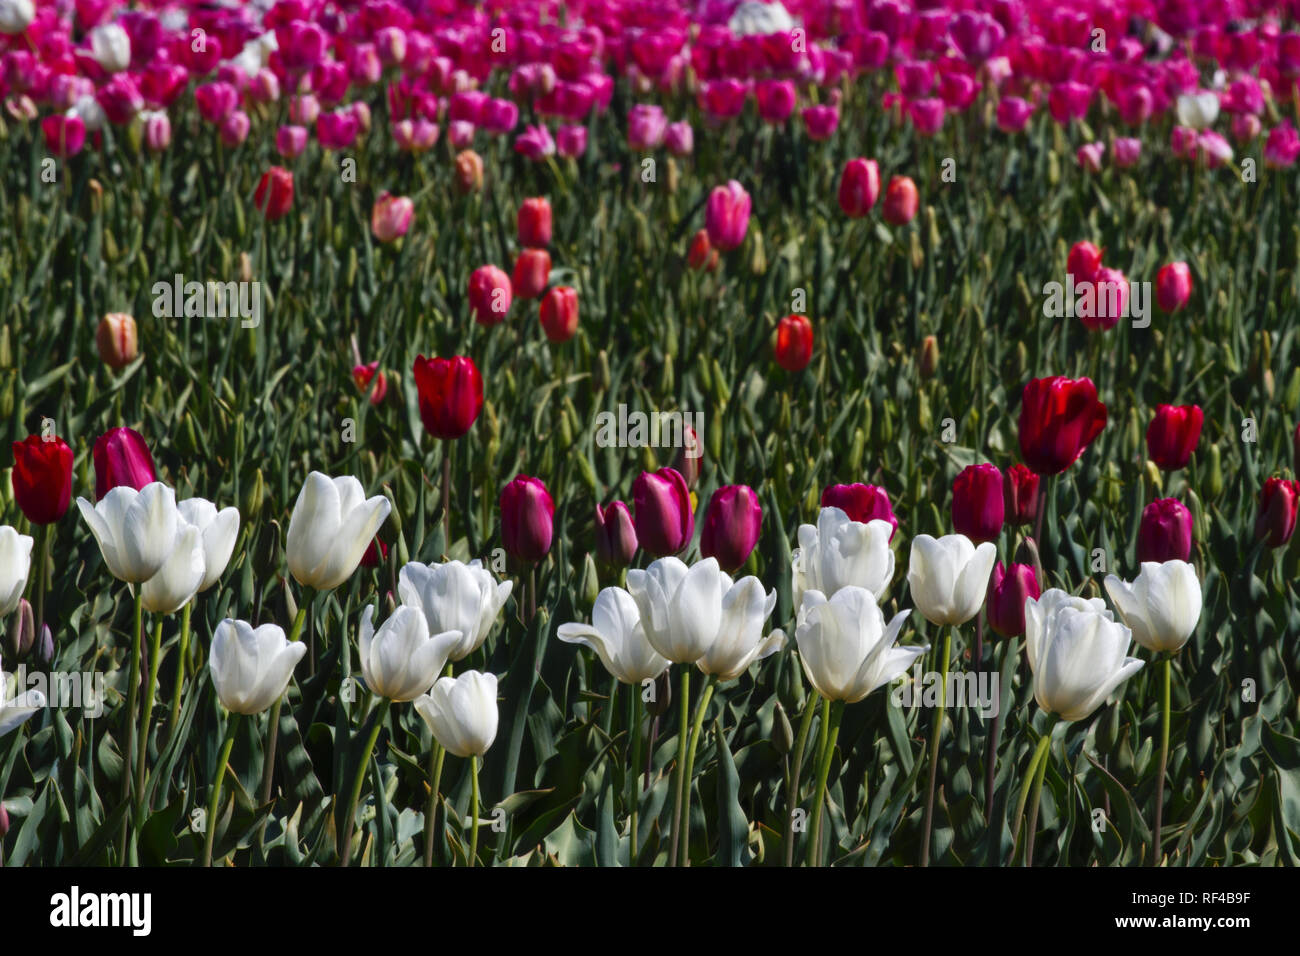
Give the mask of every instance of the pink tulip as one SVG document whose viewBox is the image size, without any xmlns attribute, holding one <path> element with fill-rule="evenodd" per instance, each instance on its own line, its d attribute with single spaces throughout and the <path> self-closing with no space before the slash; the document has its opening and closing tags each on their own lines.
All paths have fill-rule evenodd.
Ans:
<svg viewBox="0 0 1300 956">
<path fill-rule="evenodd" d="M 1102 142 L 1094 142 L 1079 147 L 1076 154 L 1078 163 L 1087 173 L 1100 173 L 1106 145 Z"/>
<path fill-rule="evenodd" d="M 647 104 L 637 104 L 630 109 L 628 116 L 628 140 L 629 148 L 635 151 L 649 151 L 657 148 L 662 144 L 667 128 L 667 119 L 661 107 Z"/>
<path fill-rule="evenodd" d="M 276 150 L 283 156 L 287 158 L 294 158 L 300 155 L 305 150 L 308 140 L 308 131 L 304 126 L 290 125 L 284 125 L 278 129 L 276 137 Z"/>
<path fill-rule="evenodd" d="M 943 125 L 945 114 L 945 105 L 943 100 L 938 98 L 925 98 L 910 103 L 908 109 L 913 124 L 919 134 L 925 136 L 932 136 L 938 133 Z"/>
<path fill-rule="evenodd" d="M 586 126 L 570 125 L 559 127 L 556 134 L 556 144 L 558 154 L 565 157 L 574 158 L 582 156 L 586 152 L 588 132 Z"/>
<path fill-rule="evenodd" d="M 388 243 L 406 234 L 409 229 L 412 220 L 414 209 L 413 201 L 407 197 L 396 197 L 385 191 L 380 193 L 373 207 L 371 220 L 372 232 L 380 242 Z"/>
<path fill-rule="evenodd" d="M 1013 96 L 1008 96 L 999 100 L 996 111 L 996 119 L 999 129 L 1006 133 L 1020 132 L 1024 129 L 1033 113 L 1033 106 L 1023 99 Z"/>
<path fill-rule="evenodd" d="M 755 88 L 755 99 L 760 118 L 770 124 L 781 124 L 787 121 L 793 112 L 797 101 L 797 93 L 793 82 L 782 80 L 767 80 L 757 84 Z"/>
<path fill-rule="evenodd" d="M 722 252 L 737 249 L 743 242 L 747 231 L 751 210 L 751 197 L 737 180 L 731 180 L 724 186 L 718 186 L 713 189 L 706 203 L 705 222 L 711 244 Z"/>
<path fill-rule="evenodd" d="M 805 108 L 802 112 L 802 116 L 808 136 L 815 141 L 826 141 L 835 133 L 839 123 L 840 116 L 838 107 L 827 105 L 818 105 Z"/>
<path fill-rule="evenodd" d="M 220 123 L 220 134 L 223 144 L 228 148 L 237 147 L 245 141 L 251 129 L 251 120 L 243 110 L 234 110 Z"/>
<path fill-rule="evenodd" d="M 359 132 L 359 124 L 355 114 L 349 111 L 335 111 L 321 114 L 316 120 L 316 132 L 317 138 L 323 148 L 334 150 L 346 149 L 354 143 Z"/>
<path fill-rule="evenodd" d="M 676 155 L 688 155 L 692 153 L 694 144 L 693 137 L 693 129 L 688 121 L 680 121 L 668 124 L 665 134 L 665 144 L 670 152 Z"/>
<path fill-rule="evenodd" d="M 1112 157 L 1116 166 L 1122 168 L 1128 168 L 1136 165 L 1139 160 L 1141 152 L 1141 142 L 1138 138 L 1120 137 L 1115 139 L 1112 149 Z"/>
</svg>

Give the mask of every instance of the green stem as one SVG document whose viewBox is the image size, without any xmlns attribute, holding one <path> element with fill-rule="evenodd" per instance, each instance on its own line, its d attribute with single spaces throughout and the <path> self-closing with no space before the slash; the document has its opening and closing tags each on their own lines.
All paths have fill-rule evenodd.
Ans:
<svg viewBox="0 0 1300 956">
<path fill-rule="evenodd" d="M 1161 748 L 1155 799 L 1155 814 L 1152 865 L 1158 867 L 1161 857 L 1163 810 L 1163 797 L 1168 758 L 1171 714 L 1171 682 L 1172 656 L 1166 654 L 1163 659 Z"/>
<path fill-rule="evenodd" d="M 477 755 L 471 755 L 472 800 L 471 805 L 471 836 L 468 866 L 472 868 L 476 863 L 479 829 L 479 806 L 480 800 L 478 760 Z"/>
<path fill-rule="evenodd" d="M 150 645 L 149 672 L 144 698 L 144 705 L 141 716 L 136 754 L 135 799 L 137 812 L 142 816 L 144 811 L 146 770 L 149 731 L 153 706 L 155 698 L 155 686 L 158 672 L 163 624 L 163 615 L 157 615 L 155 620 L 152 640 Z"/>
<path fill-rule="evenodd" d="M 823 706 L 817 785 L 811 830 L 812 840 L 809 851 L 809 862 L 811 866 L 819 866 L 823 865 L 822 854 L 822 825 L 829 773 L 843 712 L 843 702 L 825 699 Z"/>
<path fill-rule="evenodd" d="M 189 646 L 191 615 L 194 599 L 185 605 L 182 613 L 181 630 L 178 648 L 179 654 L 177 661 L 177 668 L 169 721 L 169 732 L 174 735 L 177 728 Z"/>
<path fill-rule="evenodd" d="M 1027 767 L 1013 819 L 1012 841 L 1013 843 L 1012 860 L 1014 860 L 1018 846 L 1020 829 L 1032 782 L 1039 762 L 1043 760 L 1050 744 L 1050 725 L 1049 730 L 1042 735 Z"/>
<path fill-rule="evenodd" d="M 685 783 L 682 808 L 683 816 L 681 827 L 681 841 L 682 849 L 680 866 L 689 867 L 690 807 L 694 761 L 703 722 L 717 682 L 716 676 L 709 675 L 697 706 L 687 751 L 685 775 Z"/>
<path fill-rule="evenodd" d="M 240 715 L 231 712 L 228 717 L 226 734 L 218 759 L 204 825 L 205 833 L 202 865 L 209 868 L 212 864 L 213 847 L 218 821 L 217 815 L 220 807 L 219 799 L 223 779 L 233 746 Z"/>
<path fill-rule="evenodd" d="M 689 713 L 689 686 L 690 674 L 689 665 L 680 663 L 681 671 L 680 677 L 678 746 L 674 810 L 671 828 L 670 851 L 668 861 L 668 866 L 675 866 L 678 856 L 678 852 L 683 796 L 683 786 L 688 739 Z"/>
<path fill-rule="evenodd" d="M 278 737 L 279 720 L 284 694 L 272 705 L 267 732 L 267 739 L 264 755 L 264 762 L 260 793 L 260 805 L 265 805 L 270 802 Z M 304 603 L 298 609 L 288 640 L 292 644 L 300 639 L 307 613 L 307 593 L 304 588 L 303 599 Z"/>
<path fill-rule="evenodd" d="M 638 781 L 642 750 L 641 726 L 642 718 L 641 689 L 639 685 L 630 685 L 630 702 L 629 733 L 631 737 L 631 754 L 626 773 L 628 780 L 628 805 L 630 809 L 630 833 L 629 866 L 636 866 L 638 844 L 638 826 L 639 794 Z"/>
<path fill-rule="evenodd" d="M 424 858 L 426 868 L 432 867 L 435 838 L 435 829 L 440 781 L 446 751 L 435 739 L 430 758 L 430 793 L 426 810 Z"/>
<path fill-rule="evenodd" d="M 1050 758 L 1050 746 L 1043 746 L 1043 741 L 1050 742 L 1051 733 L 1050 726 L 1039 745 L 1042 752 L 1042 756 L 1036 768 L 1028 811 L 1029 815 L 1027 824 L 1026 839 L 1025 867 L 1032 867 L 1036 828 L 1043 781 L 1047 765 Z"/>
<path fill-rule="evenodd" d="M 141 638 L 143 609 L 141 584 L 135 584 L 134 621 L 131 660 L 128 682 L 126 752 L 122 767 L 121 801 L 124 805 L 129 798 L 132 778 L 131 771 L 135 738 L 137 687 L 140 677 Z M 120 865 L 128 865 L 128 844 L 131 822 L 129 815 L 124 814 L 120 834 Z"/>
<path fill-rule="evenodd" d="M 799 794 L 804 754 L 812 723 L 817 710 L 817 695 L 813 694 L 807 699 L 793 756 L 793 765 L 787 797 L 787 809 L 785 835 L 785 867 L 792 867 L 794 855 L 794 839 L 793 822 Z"/>
<path fill-rule="evenodd" d="M 37 575 L 36 588 L 36 615 L 34 637 L 34 646 L 39 648 L 43 639 L 44 613 L 45 596 L 47 589 L 47 571 L 49 563 L 50 547 L 54 529 L 54 525 L 44 525 L 41 530 L 40 563 Z"/>
<path fill-rule="evenodd" d="M 345 816 L 342 822 L 342 838 L 339 849 L 343 867 L 349 866 L 352 850 L 352 837 L 355 813 L 358 805 L 367 767 L 392 702 L 386 698 L 380 698 L 374 712 L 373 725 L 357 766 Z"/>
<path fill-rule="evenodd" d="M 940 665 L 940 706 L 932 728 L 930 751 L 929 779 L 923 828 L 920 866 L 925 868 L 929 865 L 939 749 L 943 723 L 946 715 L 946 685 L 951 647 L 951 641 L 955 625 L 946 629 Z"/>
</svg>

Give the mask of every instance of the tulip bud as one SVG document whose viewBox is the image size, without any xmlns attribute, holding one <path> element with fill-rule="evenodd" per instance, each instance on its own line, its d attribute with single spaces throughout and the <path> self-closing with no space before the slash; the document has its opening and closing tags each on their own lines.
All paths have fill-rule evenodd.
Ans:
<svg viewBox="0 0 1300 956">
<path fill-rule="evenodd" d="M 1025 632 L 1025 603 L 1029 598 L 1038 599 L 1041 594 L 1041 586 L 1034 567 L 1030 564 L 1013 563 L 1005 569 L 1002 562 L 997 562 L 990 576 L 986 598 L 988 621 L 994 631 L 1004 637 L 1018 637 Z"/>
<path fill-rule="evenodd" d="M 918 371 L 922 380 L 927 380 L 933 377 L 936 373 L 939 361 L 939 349 L 936 335 L 927 335 L 923 340 L 919 351 L 918 362 Z"/>
<path fill-rule="evenodd" d="M 467 149 L 458 153 L 455 159 L 454 181 L 459 193 L 466 194 L 482 190 L 484 179 L 484 164 L 480 155 L 472 149 Z"/>
<path fill-rule="evenodd" d="M 882 216 L 886 222 L 898 226 L 905 225 L 913 219 L 918 211 L 919 197 L 916 185 L 911 178 L 904 176 L 895 176 L 890 181 L 886 190 Z"/>
<path fill-rule="evenodd" d="M 753 489 L 744 485 L 722 486 L 713 493 L 705 515 L 701 533 L 700 552 L 702 556 L 716 558 L 721 569 L 730 573 L 740 568 L 748 559 L 757 543 L 761 528 L 762 508 Z"/>
<path fill-rule="evenodd" d="M 1297 505 L 1300 500 L 1300 482 L 1274 477 L 1267 479 L 1261 492 L 1259 513 L 1255 526 L 1255 537 L 1271 548 L 1281 547 L 1289 541 L 1294 531 L 1297 514 Z"/>
<path fill-rule="evenodd" d="M 472 272 L 469 280 L 467 297 L 477 324 L 491 326 L 503 322 L 511 305 L 512 297 L 512 288 L 509 276 L 505 272 L 494 265 L 489 264 L 479 267 Z"/>
<path fill-rule="evenodd" d="M 541 248 L 549 245 L 552 238 L 552 211 L 549 201 L 544 197 L 524 199 L 518 211 L 517 218 L 517 233 L 520 246 L 524 248 Z"/>
<path fill-rule="evenodd" d="M 505 486 L 500 496 L 502 542 L 507 552 L 518 559 L 531 564 L 541 560 L 550 549 L 553 535 L 554 504 L 548 491 L 540 479 L 520 475 Z"/>
<path fill-rule="evenodd" d="M 628 566 L 634 558 L 638 545 L 637 538 L 630 511 L 622 501 L 615 501 L 606 508 L 596 505 L 596 552 L 601 562 L 610 567 L 619 568 Z"/>
<path fill-rule="evenodd" d="M 785 710 L 779 701 L 775 705 L 772 740 L 772 745 L 779 755 L 783 756 L 790 753 L 793 749 L 794 743 L 794 732 Z"/>
<path fill-rule="evenodd" d="M 655 557 L 663 557 L 678 553 L 689 544 L 694 532 L 694 517 L 689 491 L 684 477 L 673 468 L 662 468 L 655 472 L 642 472 L 635 481 L 633 487 L 634 509 L 634 524 L 638 541 L 642 548 Z"/>
<path fill-rule="evenodd" d="M 255 521 L 260 514 L 265 496 L 265 488 L 262 470 L 258 468 L 255 472 L 252 481 L 248 483 L 241 504 L 241 512 L 245 521 L 251 523 Z"/>
<path fill-rule="evenodd" d="M 1017 463 L 1009 468 L 1003 478 L 1004 517 L 1007 522 L 1014 526 L 1026 526 L 1034 524 L 1037 514 L 1040 477 L 1024 465 Z"/>
<path fill-rule="evenodd" d="M 1157 305 L 1163 312 L 1170 313 L 1183 308 L 1188 302 L 1192 289 L 1192 280 L 1190 270 L 1185 262 L 1174 262 L 1164 266 L 1158 270 L 1155 286 Z"/>
<path fill-rule="evenodd" d="M 517 258 L 513 269 L 512 283 L 515 294 L 524 299 L 538 298 L 545 289 L 549 281 L 551 262 L 549 253 L 545 249 L 525 248 Z"/>
<path fill-rule="evenodd" d="M 712 248 L 707 229 L 700 229 L 695 234 L 688 249 L 687 258 L 687 266 L 693 270 L 706 269 L 711 272 L 716 269 L 719 259 L 718 251 Z"/>
<path fill-rule="evenodd" d="M 954 529 L 977 544 L 996 539 L 1001 530 L 1005 513 L 1003 477 L 998 468 L 991 464 L 966 466 L 956 478 L 953 485 L 952 516 Z"/>
<path fill-rule="evenodd" d="M 8 632 L 8 652 L 14 657 L 20 659 L 26 656 L 33 646 L 36 638 L 34 617 L 31 605 L 25 598 L 20 598 L 17 606 L 10 618 Z"/>
<path fill-rule="evenodd" d="M 1223 478 L 1221 462 L 1221 453 L 1217 445 L 1210 445 L 1210 465 L 1205 486 L 1210 498 L 1216 498 L 1223 492 Z"/>
<path fill-rule="evenodd" d="M 686 482 L 688 488 L 694 489 L 700 476 L 703 445 L 694 429 L 688 425 L 683 425 L 682 446 L 676 451 L 671 467 L 682 475 Z"/>
<path fill-rule="evenodd" d="M 96 344 L 101 360 L 112 369 L 119 370 L 134 361 L 138 355 L 138 339 L 137 326 L 133 317 L 124 313 L 109 313 L 101 320 L 96 331 Z"/>
<path fill-rule="evenodd" d="M 157 479 L 154 464 L 146 442 L 140 434 L 129 428 L 121 427 L 112 429 L 98 437 L 92 452 L 96 479 L 95 500 L 100 500 L 114 487 L 125 486 L 140 490 Z"/>
<path fill-rule="evenodd" d="M 1153 501 L 1143 510 L 1138 532 L 1137 549 L 1138 561 L 1162 563 L 1169 560 L 1187 561 L 1191 551 L 1193 523 L 1190 511 L 1177 499 L 1166 498 Z"/>
<path fill-rule="evenodd" d="M 1070 249 L 1067 260 L 1067 273 L 1073 276 L 1076 283 L 1093 282 L 1102 264 L 1103 251 L 1094 244 L 1087 241 L 1081 241 L 1075 243 Z"/>
<path fill-rule="evenodd" d="M 1035 541 L 1031 536 L 1025 536 L 1015 551 L 1015 563 L 1027 565 L 1034 569 L 1035 580 L 1041 583 L 1045 579 L 1039 550 Z"/>
<path fill-rule="evenodd" d="M 556 344 L 567 342 L 575 335 L 578 325 L 578 296 L 575 288 L 564 286 L 558 286 L 549 290 L 543 298 L 540 307 L 540 322 L 549 341 Z"/>
<path fill-rule="evenodd" d="M 810 323 L 806 316 L 794 314 L 783 317 L 777 325 L 774 351 L 776 362 L 784 369 L 792 373 L 802 371 L 810 363 L 813 346 L 813 331 Z"/>
</svg>

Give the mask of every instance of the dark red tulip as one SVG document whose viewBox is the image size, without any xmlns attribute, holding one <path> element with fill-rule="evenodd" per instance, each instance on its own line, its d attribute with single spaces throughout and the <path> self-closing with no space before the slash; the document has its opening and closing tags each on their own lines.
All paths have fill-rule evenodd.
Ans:
<svg viewBox="0 0 1300 956">
<path fill-rule="evenodd" d="M 119 427 L 110 430 L 99 437 L 94 445 L 92 455 L 96 478 L 95 496 L 97 501 L 101 499 L 114 487 L 125 486 L 139 490 L 156 480 L 156 472 L 151 454 L 143 436 L 129 428 Z"/>
<path fill-rule="evenodd" d="M 500 496 L 502 542 L 507 552 L 517 559 L 531 563 L 540 561 L 550 549 L 553 534 L 554 504 L 544 484 L 540 479 L 519 475 L 504 488 Z"/>
<path fill-rule="evenodd" d="M 1029 468 L 1039 475 L 1051 475 L 1061 473 L 1074 463 L 1105 426 L 1107 419 L 1106 406 L 1098 400 L 1095 384 L 1088 378 L 1072 379 L 1060 376 L 1031 380 L 1024 388 L 1019 424 L 1019 439 L 1022 455 Z"/>
<path fill-rule="evenodd" d="M 891 540 L 899 524 L 893 511 L 891 502 L 884 488 L 867 484 L 856 483 L 831 485 L 824 489 L 820 501 L 821 507 L 835 507 L 845 512 L 852 521 L 866 523 L 872 520 L 886 520 L 892 525 Z"/>
<path fill-rule="evenodd" d="M 802 371 L 810 363 L 813 346 L 813 332 L 811 324 L 805 315 L 788 315 L 780 320 L 777 328 L 774 353 L 777 363 L 783 368 L 791 372 Z"/>
<path fill-rule="evenodd" d="M 1297 517 L 1297 505 L 1300 500 L 1300 481 L 1272 477 L 1266 480 L 1260 496 L 1260 509 L 1255 528 L 1255 537 L 1263 541 L 1271 548 L 1281 547 L 1289 541 L 1294 531 Z"/>
<path fill-rule="evenodd" d="M 687 256 L 687 264 L 692 270 L 706 269 L 712 272 L 716 267 L 719 260 L 718 250 L 712 248 L 707 229 L 701 229 L 696 232 L 689 246 Z"/>
<path fill-rule="evenodd" d="M 1041 588 L 1033 567 L 1028 564 L 1013 563 L 1006 567 L 999 561 L 995 565 L 990 577 L 986 597 L 987 613 L 989 624 L 996 633 L 1004 637 L 1018 637 L 1025 632 L 1025 605 L 1028 598 L 1038 599 L 1041 594 Z"/>
<path fill-rule="evenodd" d="M 377 535 L 367 547 L 360 561 L 361 567 L 375 568 L 388 558 L 389 548 Z"/>
<path fill-rule="evenodd" d="M 255 206 L 271 221 L 281 218 L 288 213 L 292 205 L 294 194 L 294 185 L 293 174 L 288 170 L 278 166 L 273 166 L 263 174 L 254 194 Z"/>
<path fill-rule="evenodd" d="M 513 270 L 512 283 L 515 294 L 524 299 L 538 298 L 548 285 L 551 266 L 550 254 L 544 249 L 524 249 L 517 258 Z"/>
<path fill-rule="evenodd" d="M 595 521 L 597 557 L 604 563 L 612 567 L 625 567 L 630 564 L 638 547 L 638 540 L 629 508 L 621 501 L 614 501 L 606 509 L 597 504 Z"/>
<path fill-rule="evenodd" d="M 541 248 L 550 244 L 552 236 L 552 210 L 548 200 L 543 197 L 525 199 L 520 207 L 517 216 L 517 233 L 520 246 L 526 248 Z"/>
<path fill-rule="evenodd" d="M 757 543 L 761 527 L 762 509 L 754 489 L 744 485 L 731 485 L 718 488 L 711 498 L 705 514 L 701 532 L 700 551 L 702 557 L 715 557 L 723 571 L 731 572 L 740 568 L 749 557 Z"/>
<path fill-rule="evenodd" d="M 1162 562 L 1172 560 L 1187 561 L 1190 555 L 1192 540 L 1192 517 L 1190 511 L 1175 498 L 1156 499 L 1143 510 L 1138 532 L 1137 549 L 1138 562 Z"/>
<path fill-rule="evenodd" d="M 43 525 L 58 521 L 68 510 L 71 500 L 73 451 L 62 439 L 52 435 L 48 439 L 35 435 L 30 435 L 21 442 L 13 442 L 14 464 L 11 477 L 14 499 L 19 508 L 32 524 Z"/>
<path fill-rule="evenodd" d="M 483 383 L 479 371 L 471 358 L 463 356 L 448 358 L 426 358 L 421 354 L 415 361 L 413 371 L 418 394 L 421 419 L 427 431 L 435 437 L 442 439 L 457 439 L 466 434 L 472 426 L 483 406 Z"/>
<path fill-rule="evenodd" d="M 656 473 L 642 472 L 635 481 L 633 487 L 634 523 L 638 541 L 641 547 L 650 554 L 659 557 L 677 554 L 689 544 L 694 532 L 694 518 L 689 490 L 683 475 L 671 468 L 661 468 Z"/>
<path fill-rule="evenodd" d="M 1027 526 L 1033 524 L 1037 515 L 1040 477 L 1024 465 L 1018 463 L 1011 466 L 1004 475 L 1003 489 L 1005 521 L 1013 526 Z"/>
<path fill-rule="evenodd" d="M 985 463 L 966 467 L 958 474 L 953 484 L 952 517 L 955 530 L 969 538 L 976 544 L 996 539 L 1002 528 L 1004 513 L 1003 478 L 999 469 L 994 465 Z"/>
<path fill-rule="evenodd" d="M 540 307 L 540 322 L 548 340 L 556 344 L 566 342 L 575 335 L 578 325 L 578 298 L 577 291 L 571 287 L 558 286 L 549 290 L 543 298 Z"/>
<path fill-rule="evenodd" d="M 1150 459 L 1160 468 L 1166 471 L 1172 471 L 1186 466 L 1199 440 L 1203 422 L 1203 411 L 1198 405 L 1176 406 L 1162 404 L 1157 407 L 1156 413 L 1145 434 Z"/>
</svg>

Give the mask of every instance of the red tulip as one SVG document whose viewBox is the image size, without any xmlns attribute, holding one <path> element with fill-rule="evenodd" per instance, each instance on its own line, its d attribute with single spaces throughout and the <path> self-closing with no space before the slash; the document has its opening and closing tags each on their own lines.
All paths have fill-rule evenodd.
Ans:
<svg viewBox="0 0 1300 956">
<path fill-rule="evenodd" d="M 1004 637 L 1018 637 L 1025 632 L 1025 605 L 1028 598 L 1038 599 L 1041 595 L 1041 588 L 1033 567 L 1028 564 L 1011 563 L 1006 569 L 1000 560 L 995 565 L 989 580 L 986 596 L 987 615 L 990 626 L 998 634 Z"/>
<path fill-rule="evenodd" d="M 549 201 L 544 197 L 525 199 L 520 207 L 517 216 L 517 233 L 520 246 L 526 248 L 540 248 L 550 244 L 552 237 L 552 211 Z"/>
<path fill-rule="evenodd" d="M 516 260 L 513 272 L 512 283 L 515 294 L 524 299 L 538 298 L 548 285 L 551 262 L 549 254 L 545 249 L 530 249 L 522 250 Z"/>
<path fill-rule="evenodd" d="M 293 174 L 288 170 L 278 166 L 273 166 L 263 174 L 254 194 L 255 207 L 262 211 L 268 220 L 277 220 L 288 213 L 292 205 L 294 193 L 294 185 Z"/>
<path fill-rule="evenodd" d="M 478 324 L 488 326 L 498 324 L 504 320 L 512 302 L 512 288 L 510 279 L 505 272 L 494 265 L 488 264 L 475 269 L 470 277 L 468 288 L 468 299 Z"/>
<path fill-rule="evenodd" d="M 851 218 L 858 218 L 867 215 L 877 201 L 880 191 L 880 177 L 878 165 L 874 159 L 856 158 L 848 161 L 843 170 L 839 186 L 838 199 L 839 205 L 844 214 Z"/>
<path fill-rule="evenodd" d="M 1039 476 L 1024 465 L 1018 463 L 1011 466 L 1004 475 L 1003 491 L 1005 520 L 1013 526 L 1025 526 L 1033 524 L 1037 515 L 1039 483 Z"/>
<path fill-rule="evenodd" d="M 502 542 L 507 552 L 519 560 L 532 563 L 541 560 L 550 549 L 553 535 L 554 505 L 547 489 L 540 479 L 519 475 L 502 490 L 500 498 Z"/>
<path fill-rule="evenodd" d="M 1156 280 L 1156 298 L 1159 308 L 1165 312 L 1174 312 L 1184 307 L 1189 300 L 1192 289 L 1192 279 L 1189 267 L 1185 262 L 1173 262 L 1160 268 Z"/>
<path fill-rule="evenodd" d="M 1255 527 L 1255 537 L 1263 541 L 1271 548 L 1281 547 L 1289 541 L 1294 531 L 1297 515 L 1297 504 L 1300 499 L 1300 481 L 1272 477 L 1267 479 L 1261 492 L 1259 513 Z"/>
<path fill-rule="evenodd" d="M 642 472 L 633 484 L 634 522 L 638 542 L 645 551 L 657 557 L 662 557 L 678 553 L 689 544 L 694 532 L 694 518 L 689 491 L 684 477 L 673 468 L 662 468 L 653 473 Z"/>
<path fill-rule="evenodd" d="M 780 321 L 776 330 L 775 359 L 780 366 L 790 372 L 797 372 L 805 369 L 811 360 L 813 345 L 813 332 L 811 324 L 805 315 L 787 315 Z"/>
<path fill-rule="evenodd" d="M 1147 430 L 1146 437 L 1149 456 L 1161 470 L 1172 471 L 1186 466 L 1199 440 L 1203 422 L 1203 411 L 1198 405 L 1176 406 L 1162 404 L 1157 407 L 1156 413 Z"/>
<path fill-rule="evenodd" d="M 352 377 L 358 389 L 364 393 L 368 393 L 369 404 L 376 406 L 381 404 L 386 396 L 387 386 L 387 380 L 385 374 L 379 370 L 379 362 L 375 361 L 367 364 L 356 364 L 352 370 Z"/>
<path fill-rule="evenodd" d="M 1187 561 L 1190 555 L 1192 540 L 1192 517 L 1190 511 L 1175 498 L 1156 499 L 1147 505 L 1143 511 L 1139 527 L 1137 545 L 1137 555 L 1139 563 L 1150 562 L 1162 563 L 1169 560 Z"/>
<path fill-rule="evenodd" d="M 687 255 L 687 265 L 695 271 L 704 268 L 711 272 L 717 267 L 719 256 L 717 250 L 712 248 L 707 229 L 699 229 L 693 238 L 689 247 Z"/>
<path fill-rule="evenodd" d="M 1081 241 L 1075 243 L 1070 250 L 1067 261 L 1067 272 L 1075 277 L 1076 283 L 1093 281 L 1101 267 L 1103 251 L 1094 244 L 1087 241 Z"/>
<path fill-rule="evenodd" d="M 702 557 L 714 557 L 724 571 L 732 572 L 744 565 L 757 543 L 761 527 L 762 509 L 754 489 L 744 485 L 729 485 L 718 488 L 712 496 L 705 515 L 701 533 L 700 550 Z"/>
<path fill-rule="evenodd" d="M 156 480 L 156 472 L 150 451 L 144 439 L 138 432 L 126 427 L 112 428 L 98 438 L 93 448 L 92 455 L 96 477 L 95 497 L 98 502 L 114 487 L 125 486 L 139 490 Z"/>
<path fill-rule="evenodd" d="M 918 212 L 919 198 L 917 187 L 910 177 L 902 176 L 894 176 L 887 186 L 882 215 L 885 221 L 893 225 L 904 225 L 910 222 Z"/>
<path fill-rule="evenodd" d="M 379 567 L 388 557 L 389 547 L 377 536 L 370 541 L 359 563 L 362 567 L 373 568 Z"/>
<path fill-rule="evenodd" d="M 1040 475 L 1053 475 L 1064 471 L 1076 460 L 1103 429 L 1107 420 L 1106 406 L 1098 400 L 1095 384 L 1087 377 L 1074 380 L 1060 376 L 1031 380 L 1024 388 L 1019 423 L 1019 438 L 1022 456 L 1029 468 Z"/>
<path fill-rule="evenodd" d="M 559 286 L 549 290 L 542 300 L 540 308 L 540 322 L 549 341 L 556 344 L 569 341 L 576 332 L 578 325 L 578 297 L 575 289 L 565 286 Z"/>
<path fill-rule="evenodd" d="M 890 522 L 895 533 L 899 524 L 894 512 L 888 495 L 884 488 L 866 484 L 856 483 L 831 485 L 824 489 L 819 502 L 822 507 L 835 507 L 845 512 L 852 521 L 866 523 L 872 520 L 884 520 Z"/>
<path fill-rule="evenodd" d="M 626 504 L 621 501 L 615 501 L 606 508 L 597 505 L 595 519 L 597 556 L 604 563 L 612 567 L 624 567 L 630 564 L 638 547 L 638 541 L 631 514 Z"/>
<path fill-rule="evenodd" d="M 457 439 L 466 434 L 472 426 L 483 406 L 483 383 L 479 371 L 471 358 L 463 356 L 448 358 L 426 358 L 421 354 L 415 361 L 413 371 L 418 393 L 420 415 L 426 430 L 435 437 L 442 439 Z"/>
<path fill-rule="evenodd" d="M 32 524 L 43 525 L 58 521 L 68 510 L 71 498 L 73 451 L 62 439 L 52 435 L 47 438 L 30 434 L 25 440 L 12 443 L 14 462 L 11 478 L 14 499 L 21 511 Z"/>
<path fill-rule="evenodd" d="M 958 474 L 953 484 L 952 517 L 954 528 L 977 544 L 996 539 L 1001 530 L 1004 516 L 1003 478 L 999 469 L 994 465 L 985 463 L 966 467 Z"/>
</svg>

